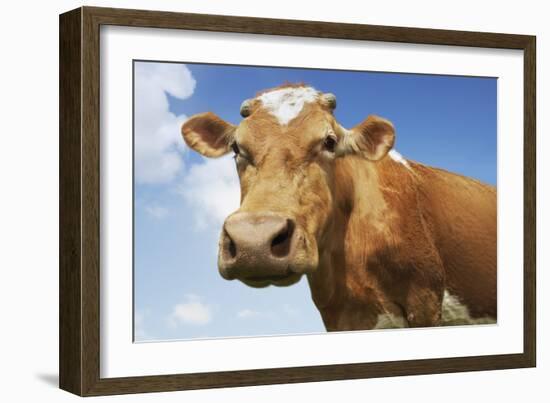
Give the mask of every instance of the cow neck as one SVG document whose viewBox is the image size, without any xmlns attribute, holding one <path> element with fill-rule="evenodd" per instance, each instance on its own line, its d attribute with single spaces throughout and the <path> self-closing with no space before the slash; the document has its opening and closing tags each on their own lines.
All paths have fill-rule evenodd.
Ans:
<svg viewBox="0 0 550 403">
<path fill-rule="evenodd" d="M 386 231 L 388 217 L 386 203 L 380 184 L 380 171 L 386 168 L 385 164 L 371 162 L 354 156 L 344 158 L 337 163 L 335 174 L 334 210 L 329 230 L 320 248 L 320 262 L 318 270 L 308 277 L 313 299 L 316 305 L 322 311 L 329 312 L 326 316 L 330 316 L 331 310 L 338 310 L 340 306 L 356 307 L 360 305 L 366 321 L 375 320 L 382 308 L 376 291 L 377 287 L 375 279 L 366 275 L 366 267 L 368 258 L 369 240 L 372 235 L 379 236 Z M 370 308 L 373 315 L 367 314 Z M 342 317 L 340 312 L 337 316 Z"/>
</svg>

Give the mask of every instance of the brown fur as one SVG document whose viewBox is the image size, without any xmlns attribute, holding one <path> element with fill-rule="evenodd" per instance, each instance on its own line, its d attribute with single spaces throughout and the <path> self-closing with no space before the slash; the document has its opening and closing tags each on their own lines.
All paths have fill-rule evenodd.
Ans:
<svg viewBox="0 0 550 403">
<path fill-rule="evenodd" d="M 190 146 L 204 153 L 204 143 L 196 144 L 201 134 L 193 131 L 193 127 L 215 127 L 224 138 L 230 132 L 242 151 L 236 162 L 241 184 L 241 212 L 270 211 L 292 217 L 304 235 L 303 248 L 292 263 L 297 267 L 305 267 L 313 299 L 328 330 L 371 329 L 377 325 L 379 315 L 390 314 L 404 318 L 409 326 L 432 326 L 441 324 L 443 294 L 446 289 L 467 306 L 472 317 L 496 317 L 496 189 L 475 180 L 413 162 L 408 167 L 384 155 L 393 144 L 393 126 L 383 119 L 371 117 L 351 131 L 340 128 L 330 111 L 320 102 L 306 104 L 300 115 L 284 127 L 256 102 L 252 114 L 231 131 L 217 121 L 215 125 L 191 120 L 183 127 L 184 137 Z M 335 156 L 323 150 L 322 145 L 327 132 L 337 134 L 341 148 Z M 227 141 L 215 141 L 216 133 L 209 132 L 205 138 L 209 144 L 219 145 Z M 372 126 L 378 130 L 363 130 Z"/>
</svg>

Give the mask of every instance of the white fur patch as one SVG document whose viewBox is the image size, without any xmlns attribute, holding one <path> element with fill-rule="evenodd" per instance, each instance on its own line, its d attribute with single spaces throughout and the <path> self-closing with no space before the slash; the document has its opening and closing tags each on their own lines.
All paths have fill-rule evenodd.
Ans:
<svg viewBox="0 0 550 403">
<path fill-rule="evenodd" d="M 388 156 L 393 160 L 403 165 L 408 169 L 412 169 L 411 168 L 408 162 L 400 153 L 393 149 L 388 152 Z"/>
<path fill-rule="evenodd" d="M 477 318 L 472 318 L 466 305 L 461 302 L 458 297 L 451 294 L 445 289 L 442 305 L 442 315 L 441 326 L 468 325 L 492 324 L 496 323 L 496 319 L 488 316 Z M 374 329 L 408 328 L 408 323 L 404 317 L 395 315 L 390 313 L 378 314 L 377 322 Z"/>
<path fill-rule="evenodd" d="M 379 314 L 378 316 L 376 325 L 373 329 L 383 329 L 400 328 L 404 328 L 408 326 L 408 325 L 404 317 L 394 315 L 390 313 L 386 313 L 384 314 Z"/>
<path fill-rule="evenodd" d="M 296 87 L 294 88 L 284 88 L 264 93 L 257 98 L 261 101 L 263 107 L 270 113 L 277 118 L 278 122 L 282 125 L 286 125 L 292 120 L 298 116 L 306 103 L 314 102 L 318 96 L 318 92 L 314 89 L 310 87 Z"/>
<path fill-rule="evenodd" d="M 452 295 L 445 289 L 442 307 L 442 326 L 457 325 L 486 324 L 491 324 L 496 323 L 495 319 L 490 317 L 472 318 L 470 315 L 468 307 L 460 302 L 457 296 Z"/>
</svg>

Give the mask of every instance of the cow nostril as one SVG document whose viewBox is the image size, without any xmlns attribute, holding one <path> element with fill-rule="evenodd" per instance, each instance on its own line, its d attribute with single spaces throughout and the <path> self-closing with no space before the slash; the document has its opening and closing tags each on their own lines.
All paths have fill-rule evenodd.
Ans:
<svg viewBox="0 0 550 403">
<path fill-rule="evenodd" d="M 285 228 L 279 233 L 274 237 L 271 243 L 271 252 L 274 256 L 279 257 L 283 257 L 288 255 L 290 251 L 291 241 L 294 230 L 294 223 L 291 219 L 287 219 Z"/>
<path fill-rule="evenodd" d="M 235 243 L 233 240 L 225 230 L 224 233 L 223 251 L 226 258 L 227 259 L 228 258 L 235 259 L 237 254 L 237 248 Z"/>
<path fill-rule="evenodd" d="M 229 253 L 232 258 L 235 258 L 237 253 L 236 246 L 233 240 L 231 239 L 229 239 L 229 244 L 228 249 Z"/>
</svg>

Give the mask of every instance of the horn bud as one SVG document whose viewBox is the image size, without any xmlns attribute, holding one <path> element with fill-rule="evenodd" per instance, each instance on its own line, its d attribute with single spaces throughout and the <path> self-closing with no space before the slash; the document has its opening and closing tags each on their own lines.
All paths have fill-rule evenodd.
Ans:
<svg viewBox="0 0 550 403">
<path fill-rule="evenodd" d="M 334 110 L 336 107 L 336 97 L 334 94 L 330 93 L 325 93 L 323 96 L 323 100 L 326 105 L 332 110 Z"/>
<path fill-rule="evenodd" d="M 241 104 L 240 111 L 241 116 L 245 118 L 249 116 L 251 113 L 251 101 L 248 99 L 247 99 Z"/>
</svg>

